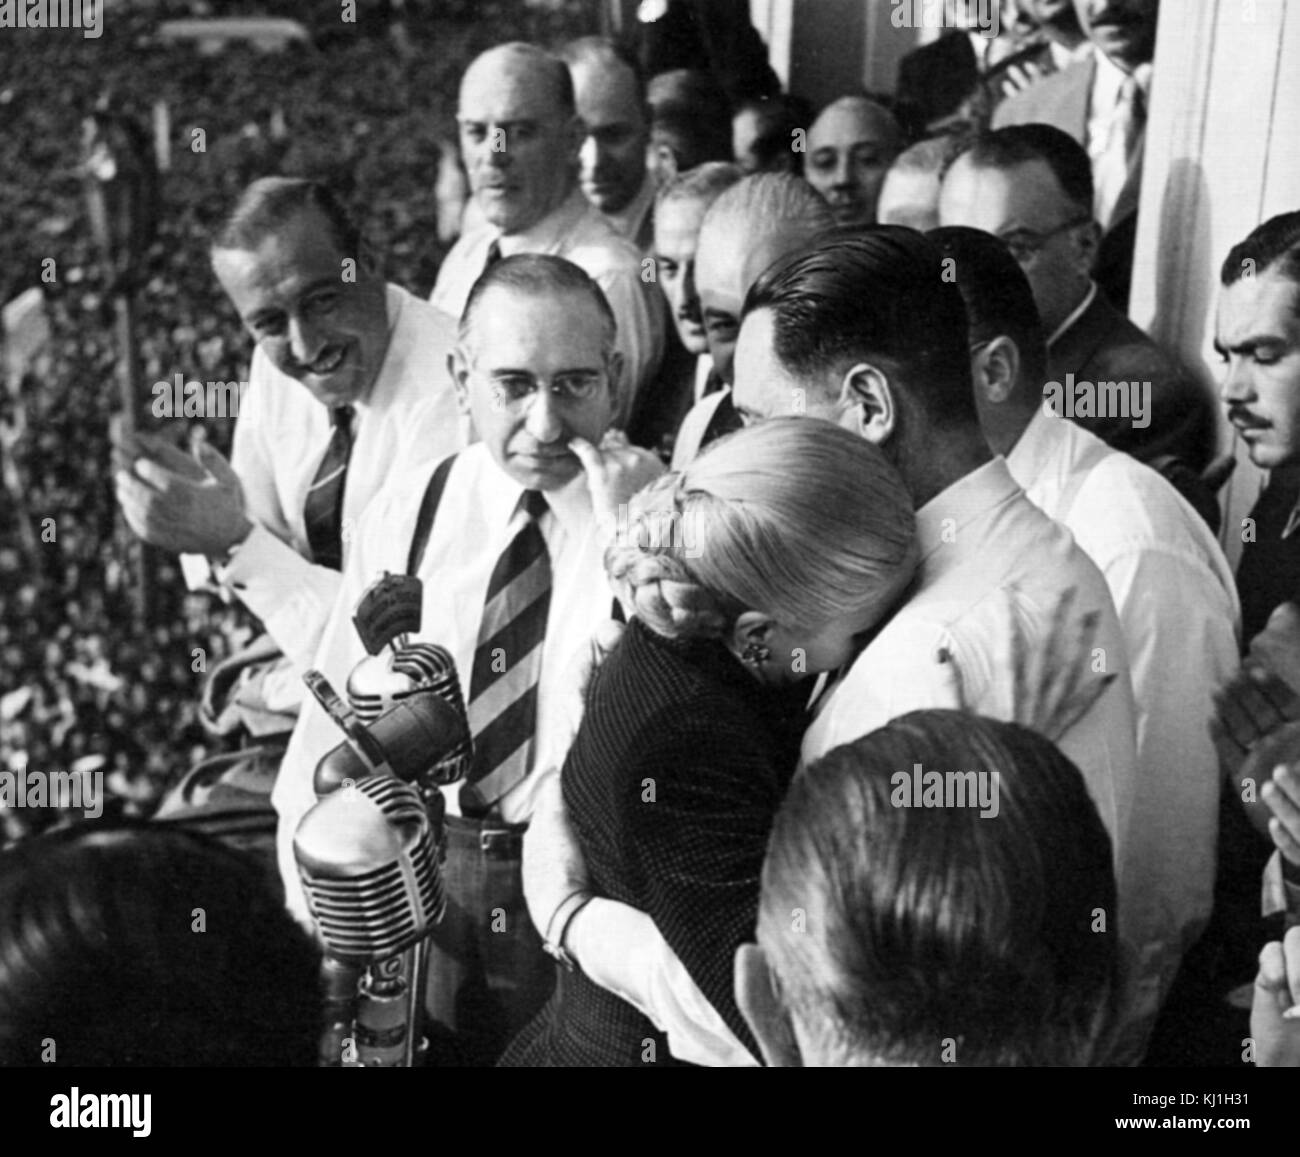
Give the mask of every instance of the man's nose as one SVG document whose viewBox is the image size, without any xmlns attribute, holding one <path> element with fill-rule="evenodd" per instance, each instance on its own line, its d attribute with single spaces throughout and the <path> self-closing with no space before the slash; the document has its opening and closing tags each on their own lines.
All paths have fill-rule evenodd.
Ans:
<svg viewBox="0 0 1300 1157">
<path fill-rule="evenodd" d="M 685 263 L 682 281 L 683 304 L 693 312 L 698 314 L 699 308 L 699 301 L 695 283 L 694 263 L 691 259 Z"/>
<path fill-rule="evenodd" d="M 837 187 L 851 186 L 855 183 L 852 165 L 849 158 L 846 154 L 837 160 L 833 181 L 833 185 Z"/>
<path fill-rule="evenodd" d="M 579 153 L 579 161 L 582 169 L 586 172 L 594 171 L 597 167 L 601 158 L 601 151 L 598 140 L 592 135 L 588 135 L 583 141 Z"/>
<path fill-rule="evenodd" d="M 526 423 L 526 430 L 538 443 L 547 444 L 555 442 L 560 439 L 564 431 L 564 425 L 556 405 L 555 396 L 547 386 L 541 384 L 531 398 Z"/>
<path fill-rule="evenodd" d="M 1220 401 L 1229 404 L 1240 404 L 1254 400 L 1255 394 L 1251 375 L 1243 360 L 1230 360 L 1225 370 L 1220 389 Z"/>
<path fill-rule="evenodd" d="M 288 329 L 290 352 L 297 363 L 305 365 L 309 365 L 315 361 L 321 352 L 326 342 L 326 335 L 322 328 L 300 317 L 290 319 Z"/>
</svg>

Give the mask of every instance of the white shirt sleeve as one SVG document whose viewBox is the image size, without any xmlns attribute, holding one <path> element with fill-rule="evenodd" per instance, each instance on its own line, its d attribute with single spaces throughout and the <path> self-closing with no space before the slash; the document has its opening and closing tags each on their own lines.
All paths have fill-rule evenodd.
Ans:
<svg viewBox="0 0 1300 1157">
<path fill-rule="evenodd" d="M 565 941 L 589 979 L 631 1004 L 667 1035 L 672 1056 L 689 1063 L 714 1067 L 755 1067 L 759 1064 L 735 1036 L 698 987 L 648 915 L 625 904 L 597 897 L 580 910 L 570 924 Z"/>
<path fill-rule="evenodd" d="M 1218 824 L 1219 763 L 1205 720 L 1212 712 L 1212 694 L 1238 667 L 1234 608 L 1226 591 L 1214 598 L 1217 581 L 1203 565 L 1174 554 L 1148 550 L 1124 552 L 1109 561 L 1104 573 L 1114 596 L 1128 649 L 1137 709 L 1138 772 L 1120 876 L 1131 903 L 1124 920 L 1127 934 L 1144 947 L 1143 970 L 1155 970 L 1162 993 L 1172 983 L 1180 958 L 1206 926 L 1212 906 Z"/>
</svg>

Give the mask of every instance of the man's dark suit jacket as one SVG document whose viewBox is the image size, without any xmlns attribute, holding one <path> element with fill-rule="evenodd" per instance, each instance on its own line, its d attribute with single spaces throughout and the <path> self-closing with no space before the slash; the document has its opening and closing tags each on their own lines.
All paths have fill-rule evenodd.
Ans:
<svg viewBox="0 0 1300 1157">
<path fill-rule="evenodd" d="M 1090 96 L 1097 65 L 1095 55 L 1032 83 L 1027 89 L 1001 102 L 993 115 L 992 128 L 997 129 L 1017 124 L 1046 123 L 1066 132 L 1086 148 Z M 1140 161 L 1132 170 L 1117 202 L 1111 226 L 1105 231 L 1094 275 L 1109 299 L 1127 309 L 1131 280 L 1135 229 L 1142 170 Z"/>
<path fill-rule="evenodd" d="M 1066 384 L 1066 373 L 1073 373 L 1075 381 L 1150 381 L 1150 425 L 1136 429 L 1129 418 L 1084 418 L 1077 422 L 1114 447 L 1147 462 L 1172 454 L 1198 473 L 1209 461 L 1214 420 L 1213 406 L 1200 387 L 1180 365 L 1098 292 L 1090 306 L 1048 349 L 1048 379 Z"/>
<path fill-rule="evenodd" d="M 639 56 L 646 76 L 651 78 L 664 72 L 682 68 L 711 72 L 734 106 L 746 100 L 779 95 L 782 85 L 769 64 L 766 45 L 751 23 L 747 0 L 670 0 L 666 14 L 658 20 L 639 24 Z"/>
<path fill-rule="evenodd" d="M 974 49 L 965 32 L 950 32 L 909 52 L 900 60 L 896 93 L 897 98 L 911 107 L 919 124 L 929 126 L 942 121 L 958 113 L 967 99 L 980 88 L 980 76 Z"/>
</svg>

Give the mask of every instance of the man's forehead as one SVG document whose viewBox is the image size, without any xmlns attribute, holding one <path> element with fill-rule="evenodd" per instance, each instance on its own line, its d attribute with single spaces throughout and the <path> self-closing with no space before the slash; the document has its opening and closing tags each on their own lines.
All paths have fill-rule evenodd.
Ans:
<svg viewBox="0 0 1300 1157">
<path fill-rule="evenodd" d="M 1065 202 L 1065 195 L 1049 166 L 1043 161 L 1035 159 L 1004 168 L 973 164 L 968 157 L 961 157 L 952 165 L 944 179 L 939 196 L 942 224 L 976 224 L 994 219 L 1007 219 L 1019 215 L 1049 211 Z"/>
<path fill-rule="evenodd" d="M 866 102 L 848 101 L 834 104 L 826 109 L 816 118 L 809 132 L 810 147 L 821 145 L 837 145 L 846 146 L 862 142 L 890 143 L 896 135 L 890 116 L 884 109 Z"/>
<path fill-rule="evenodd" d="M 703 202 L 696 198 L 675 198 L 656 207 L 654 223 L 656 246 L 661 252 L 670 248 L 675 250 L 688 249 L 691 253 L 695 250 L 706 208 Z"/>
<path fill-rule="evenodd" d="M 470 66 L 460 87 L 458 115 L 464 120 L 545 120 L 561 116 L 555 73 L 546 62 L 528 54 L 506 53 L 480 59 Z"/>
<path fill-rule="evenodd" d="M 1286 338 L 1293 342 L 1300 340 L 1300 284 L 1274 271 L 1270 270 L 1258 275 L 1245 275 L 1222 289 L 1219 302 L 1217 328 L 1220 340 L 1230 344 L 1245 338 L 1271 336 Z"/>
<path fill-rule="evenodd" d="M 571 68 L 579 114 L 590 123 L 602 123 L 618 121 L 640 122 L 643 118 L 635 77 L 630 68 L 620 61 L 606 62 L 595 60 L 583 60 Z"/>
<path fill-rule="evenodd" d="M 599 345 L 605 317 L 591 294 L 574 290 L 536 289 L 498 285 L 486 290 L 476 304 L 472 329 L 477 334 L 491 334 L 493 342 L 526 337 L 530 340 L 541 333 L 560 341 L 575 336 L 590 336 L 595 344 Z"/>
<path fill-rule="evenodd" d="M 215 248 L 212 252 L 212 267 L 222 283 L 235 282 L 260 286 L 304 278 L 343 277 L 342 250 L 335 240 L 330 224 L 316 210 L 307 210 L 290 219 L 281 227 L 259 240 L 253 248 Z"/>
</svg>

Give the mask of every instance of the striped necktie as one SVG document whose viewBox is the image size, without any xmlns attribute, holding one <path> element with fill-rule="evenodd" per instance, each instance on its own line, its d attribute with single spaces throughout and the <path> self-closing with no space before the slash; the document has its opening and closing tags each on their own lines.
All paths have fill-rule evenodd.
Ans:
<svg viewBox="0 0 1300 1157">
<path fill-rule="evenodd" d="M 462 812 L 468 816 L 480 816 L 530 772 L 537 718 L 537 698 L 552 582 L 550 559 L 538 521 L 548 508 L 542 493 L 526 490 L 514 521 L 518 528 L 493 570 L 489 583 L 473 664 L 468 714 L 475 747 L 474 762 L 460 796 Z"/>
<path fill-rule="evenodd" d="M 342 570 L 342 511 L 348 464 L 353 442 L 352 427 L 354 411 L 352 406 L 341 406 L 332 411 L 333 432 L 311 487 L 305 499 L 304 514 L 308 541 L 315 563 L 336 570 Z"/>
</svg>

